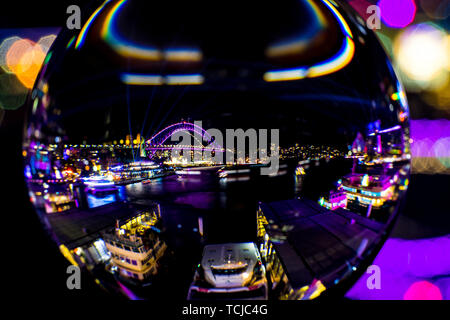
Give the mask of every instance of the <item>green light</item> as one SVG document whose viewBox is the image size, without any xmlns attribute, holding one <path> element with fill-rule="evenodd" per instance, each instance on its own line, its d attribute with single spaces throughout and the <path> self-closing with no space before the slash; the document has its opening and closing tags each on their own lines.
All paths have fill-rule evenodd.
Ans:
<svg viewBox="0 0 450 320">
<path fill-rule="evenodd" d="M 51 50 L 47 55 L 44 61 L 44 65 L 46 65 L 49 61 L 51 58 L 53 52 Z"/>
<path fill-rule="evenodd" d="M 66 47 L 68 50 L 69 46 L 70 48 L 71 46 L 74 42 L 76 38 L 74 35 L 69 41 Z"/>
</svg>

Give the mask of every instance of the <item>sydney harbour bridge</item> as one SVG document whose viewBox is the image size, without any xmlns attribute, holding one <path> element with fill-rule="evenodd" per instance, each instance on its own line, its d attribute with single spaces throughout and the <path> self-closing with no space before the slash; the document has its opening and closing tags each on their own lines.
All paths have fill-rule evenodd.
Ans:
<svg viewBox="0 0 450 320">
<path fill-rule="evenodd" d="M 168 126 L 152 136 L 152 137 L 145 142 L 145 147 L 147 151 L 180 149 L 187 150 L 198 150 L 207 151 L 224 152 L 225 150 L 222 146 L 215 142 L 211 135 L 199 125 L 192 123 L 183 121 Z M 194 144 L 167 144 L 168 140 L 171 141 L 171 139 L 175 134 L 180 132 L 184 132 L 189 134 L 194 140 Z M 207 146 L 204 145 L 206 142 Z"/>
</svg>

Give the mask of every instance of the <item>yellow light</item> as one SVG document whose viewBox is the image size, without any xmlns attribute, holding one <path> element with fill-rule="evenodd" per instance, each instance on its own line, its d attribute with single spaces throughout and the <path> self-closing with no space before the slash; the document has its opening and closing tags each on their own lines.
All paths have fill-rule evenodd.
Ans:
<svg viewBox="0 0 450 320">
<path fill-rule="evenodd" d="M 45 58 L 45 53 L 40 45 L 28 39 L 17 38 L 9 47 L 5 56 L 6 66 L 8 70 L 15 74 L 20 81 L 27 89 L 32 87 L 43 62 Z"/>
<path fill-rule="evenodd" d="M 197 62 L 202 60 L 202 53 L 198 51 L 192 50 L 175 50 L 173 51 L 166 51 L 162 54 L 164 54 L 164 59 L 165 59 L 169 61 L 188 61 Z"/>
<path fill-rule="evenodd" d="M 425 24 L 421 24 L 409 28 L 397 38 L 395 48 L 395 54 L 400 68 L 404 73 L 408 77 L 412 80 L 418 81 L 429 82 L 439 77 L 442 72 L 448 67 L 448 48 L 445 33 L 431 25 Z"/>
<path fill-rule="evenodd" d="M 446 39 L 447 55 L 447 70 L 450 71 L 450 34 L 448 34 Z"/>
<path fill-rule="evenodd" d="M 349 26 L 346 22 L 346 21 L 336 8 L 333 6 L 337 7 L 336 3 L 335 3 L 332 1 L 334 5 L 331 4 L 330 1 L 326 0 L 322 0 L 331 10 L 333 12 L 341 26 L 345 31 L 347 35 L 348 36 L 353 39 L 353 35 Z"/>
<path fill-rule="evenodd" d="M 268 82 L 298 80 L 308 77 L 319 77 L 339 71 L 348 65 L 351 61 L 355 53 L 355 45 L 353 41 L 353 35 L 350 28 L 345 20 L 336 8 L 327 0 L 323 0 L 323 3 L 330 9 L 337 19 L 345 36 L 345 40 L 339 53 L 327 60 L 309 67 L 302 67 L 284 70 L 269 71 L 264 74 L 263 79 Z"/>
<path fill-rule="evenodd" d="M 275 71 L 270 71 L 265 73 L 263 77 L 264 80 L 268 82 L 280 81 L 293 80 L 299 80 L 305 78 L 307 73 L 307 69 L 305 68 L 296 68 L 298 69 L 294 69 Z"/>
<path fill-rule="evenodd" d="M 21 58 L 16 72 L 16 75 L 20 81 L 24 84 L 25 87 L 30 89 L 32 88 L 45 58 L 45 54 L 39 45 L 35 45 L 32 50 L 27 51 Z"/>
<path fill-rule="evenodd" d="M 164 83 L 164 79 L 162 76 L 158 75 L 138 75 L 124 74 L 126 75 L 122 75 L 122 80 L 125 84 L 132 85 L 161 85 Z"/>
<path fill-rule="evenodd" d="M 397 93 L 393 93 L 391 96 L 391 99 L 395 101 L 402 99 L 406 98 L 405 97 L 404 92 L 395 92 Z"/>
<path fill-rule="evenodd" d="M 97 8 L 94 12 L 89 18 L 86 22 L 81 30 L 75 43 L 75 48 L 78 49 L 82 44 L 87 34 L 87 32 L 90 26 L 93 21 L 103 8 L 109 1 L 110 0 L 106 0 L 101 6 Z"/>
<path fill-rule="evenodd" d="M 318 281 L 317 281 L 313 288 L 315 289 L 313 293 L 310 295 L 309 299 L 314 299 L 319 296 L 322 292 L 326 290 L 326 288 L 322 283 L 320 280 Z"/>
<path fill-rule="evenodd" d="M 341 55 L 336 59 L 329 61 L 329 62 L 317 65 L 310 68 L 308 74 L 309 77 L 317 77 L 333 73 L 343 68 L 348 65 L 353 58 L 355 50 L 355 46 L 352 40 L 348 37 L 346 37 L 344 50 L 342 55 Z"/>
<path fill-rule="evenodd" d="M 102 26 L 100 35 L 105 41 L 110 44 L 113 49 L 119 54 L 125 57 L 142 59 L 156 61 L 161 60 L 162 56 L 161 51 L 155 48 L 147 48 L 121 43 L 111 32 L 113 20 L 115 15 L 119 12 L 121 7 L 126 3 L 126 0 L 120 0 L 110 8 Z"/>
<path fill-rule="evenodd" d="M 60 245 L 59 248 L 64 257 L 73 265 L 78 266 L 77 262 L 74 259 L 71 253 L 66 246 L 62 245 Z"/>
</svg>

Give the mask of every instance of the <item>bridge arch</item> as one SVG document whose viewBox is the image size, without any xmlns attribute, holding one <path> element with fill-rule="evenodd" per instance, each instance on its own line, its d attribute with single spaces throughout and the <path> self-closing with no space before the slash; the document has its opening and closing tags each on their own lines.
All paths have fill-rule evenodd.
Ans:
<svg viewBox="0 0 450 320">
<path fill-rule="evenodd" d="M 177 122 L 179 123 L 172 124 L 166 127 L 154 135 L 146 141 L 146 149 L 156 149 L 161 146 L 174 134 L 181 131 L 186 131 L 194 133 L 202 137 L 202 141 L 212 144 L 213 149 L 217 151 L 224 151 L 224 148 L 213 140 L 211 136 L 200 126 L 194 123 L 186 122 Z"/>
</svg>

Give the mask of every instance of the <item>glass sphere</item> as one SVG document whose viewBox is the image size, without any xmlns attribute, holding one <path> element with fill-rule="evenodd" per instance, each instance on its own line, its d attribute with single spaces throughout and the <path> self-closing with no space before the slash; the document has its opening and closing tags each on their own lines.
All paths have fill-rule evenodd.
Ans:
<svg viewBox="0 0 450 320">
<path fill-rule="evenodd" d="M 62 30 L 48 54 L 29 99 L 28 119 L 24 137 L 25 176 L 35 210 L 64 255 L 71 263 L 89 271 L 111 293 L 135 298 L 224 299 L 313 299 L 345 283 L 374 257 L 396 217 L 408 184 L 410 150 L 408 108 L 405 94 L 389 60 L 375 35 L 347 4 L 331 0 L 286 1 L 281 4 L 259 2 L 179 2 L 166 1 L 147 3 L 130 0 L 110 0 L 85 8 L 81 30 Z"/>
</svg>

